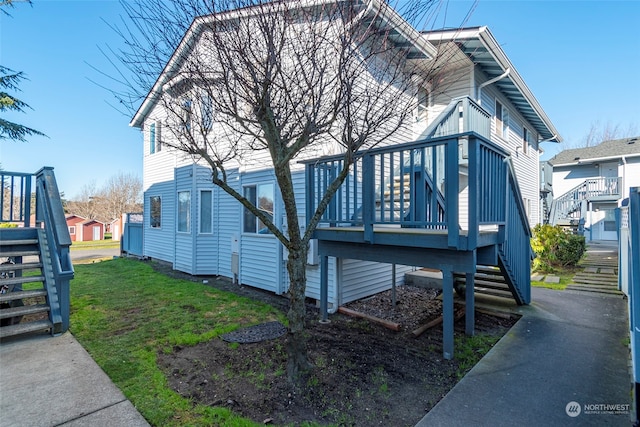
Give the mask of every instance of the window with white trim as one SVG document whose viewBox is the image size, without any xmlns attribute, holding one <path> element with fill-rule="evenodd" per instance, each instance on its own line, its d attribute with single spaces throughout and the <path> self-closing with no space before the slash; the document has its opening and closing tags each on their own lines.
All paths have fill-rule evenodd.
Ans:
<svg viewBox="0 0 640 427">
<path fill-rule="evenodd" d="M 211 130 L 213 123 L 213 101 L 211 96 L 206 93 L 202 95 L 200 109 L 201 116 L 202 122 L 202 126 L 204 130 Z"/>
<path fill-rule="evenodd" d="M 274 209 L 274 183 L 260 184 L 252 186 L 248 186 L 244 188 L 244 196 L 265 215 L 273 221 Z M 248 209 L 244 207 L 243 220 L 243 230 L 245 233 L 264 234 L 272 234 L 263 222 Z"/>
<path fill-rule="evenodd" d="M 69 234 L 71 235 L 75 235 L 76 231 L 76 227 L 74 226 L 70 226 L 68 227 L 69 229 Z"/>
<path fill-rule="evenodd" d="M 526 127 L 523 127 L 523 134 L 522 149 L 524 154 L 528 154 L 528 148 L 531 141 L 531 134 Z"/>
<path fill-rule="evenodd" d="M 149 145 L 150 149 L 149 153 L 151 154 L 155 154 L 156 144 L 156 125 L 155 123 L 151 123 L 149 127 Z"/>
<path fill-rule="evenodd" d="M 417 109 L 416 120 L 419 122 L 426 122 L 428 118 L 428 111 L 430 103 L 430 94 L 429 90 L 425 87 L 419 87 L 417 95 Z"/>
<path fill-rule="evenodd" d="M 149 200 L 150 200 L 150 228 L 161 228 L 161 196 L 151 196 Z"/>
<path fill-rule="evenodd" d="M 213 233 L 213 192 L 210 190 L 200 190 L 200 198 L 199 233 L 204 234 L 209 234 Z"/>
<path fill-rule="evenodd" d="M 149 154 L 154 154 L 161 151 L 160 127 L 160 123 L 154 122 L 149 125 Z"/>
<path fill-rule="evenodd" d="M 178 218 L 177 231 L 187 233 L 190 231 L 191 195 L 191 191 L 178 191 Z"/>
<path fill-rule="evenodd" d="M 496 121 L 496 132 L 498 136 L 508 140 L 509 122 L 509 112 L 507 108 L 503 106 L 500 102 L 496 100 L 496 115 L 495 113 Z"/>
</svg>

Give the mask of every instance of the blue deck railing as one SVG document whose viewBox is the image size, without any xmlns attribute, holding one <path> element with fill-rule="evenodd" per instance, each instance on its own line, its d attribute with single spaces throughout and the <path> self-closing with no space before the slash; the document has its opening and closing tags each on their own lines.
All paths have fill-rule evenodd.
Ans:
<svg viewBox="0 0 640 427">
<path fill-rule="evenodd" d="M 505 162 L 507 155 L 503 149 L 474 132 L 447 137 L 436 138 L 369 150 L 358 154 L 345 180 L 329 203 L 319 222 L 320 227 L 338 227 L 363 226 L 366 241 L 372 241 L 375 226 L 390 226 L 442 230 L 448 232 L 449 247 L 460 248 L 459 236 L 462 229 L 467 234 L 470 248 L 476 248 L 481 226 L 503 226 L 506 218 L 506 204 L 507 166 Z M 344 167 L 344 156 L 332 156 L 306 161 L 307 197 L 307 212 L 309 222 L 324 198 L 327 188 Z M 468 174 L 468 199 L 461 204 L 460 185 L 461 176 Z M 460 206 L 469 206 L 468 215 L 460 215 Z M 469 153 L 463 157 L 459 153 Z"/>
<path fill-rule="evenodd" d="M 498 250 L 503 269 L 513 293 L 519 303 L 528 303 L 530 299 L 530 230 L 516 178 L 507 153 L 500 147 L 476 133 L 466 133 L 446 137 L 431 138 L 415 142 L 374 149 L 357 154 L 345 180 L 327 206 L 318 223 L 319 229 L 351 227 L 362 227 L 365 242 L 375 243 L 375 229 L 392 227 L 434 230 L 446 233 L 449 249 L 473 250 L 479 247 L 481 233 L 488 230 L 497 233 L 500 244 Z M 331 156 L 306 161 L 307 207 L 308 222 L 312 221 L 318 207 L 326 202 L 325 196 L 327 189 L 344 168 L 344 156 Z"/>
<path fill-rule="evenodd" d="M 0 217 L 0 222 L 12 223 L 20 227 L 33 227 L 42 228 L 46 238 L 46 245 L 40 245 L 46 249 L 47 253 L 42 253 L 43 264 L 51 266 L 51 277 L 45 276 L 45 286 L 52 299 L 54 294 L 58 302 L 52 305 L 49 315 L 54 324 L 54 333 L 66 332 L 69 325 L 69 282 L 75 276 L 69 252 L 71 241 L 66 221 L 63 207 L 53 169 L 47 166 L 34 174 L 0 171 L 0 181 L 3 189 L 1 199 L 2 213 Z M 32 192 L 34 179 L 35 181 L 35 193 Z M 35 207 L 35 218 L 33 215 Z"/>
<path fill-rule="evenodd" d="M 577 220 L 581 218 L 583 213 L 581 212 L 584 202 L 596 200 L 615 200 L 621 198 L 621 177 L 600 177 L 585 180 L 585 181 L 553 200 L 551 210 L 550 216 L 552 224 L 556 224 L 562 220 Z"/>
</svg>

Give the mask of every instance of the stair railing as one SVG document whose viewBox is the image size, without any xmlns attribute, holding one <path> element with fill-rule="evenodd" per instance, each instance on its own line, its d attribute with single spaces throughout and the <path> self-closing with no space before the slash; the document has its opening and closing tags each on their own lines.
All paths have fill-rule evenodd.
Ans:
<svg viewBox="0 0 640 427">
<path fill-rule="evenodd" d="M 586 180 L 557 198 L 553 200 L 550 217 L 552 224 L 556 224 L 562 219 L 580 219 L 580 214 L 574 214 L 580 210 L 583 201 L 587 201 L 604 197 L 604 198 L 619 197 L 621 193 L 621 177 L 600 177 Z"/>
<path fill-rule="evenodd" d="M 49 253 L 41 255 L 48 258 L 51 263 L 55 284 L 45 283 L 46 286 L 55 286 L 58 299 L 59 312 L 54 312 L 54 306 L 50 313 L 51 317 L 61 316 L 62 322 L 61 328 L 56 329 L 55 333 L 62 333 L 67 331 L 69 327 L 70 307 L 70 281 L 75 276 L 70 254 L 71 241 L 55 176 L 51 167 L 46 167 L 36 172 L 36 225 L 43 224 L 48 243 Z"/>
<path fill-rule="evenodd" d="M 26 227 L 30 227 L 31 215 L 31 208 L 32 202 L 31 198 L 33 174 L 3 171 L 0 171 L 0 184 L 2 188 L 0 195 L 0 204 L 1 208 L 0 215 L 0 222 L 21 223 Z"/>
<path fill-rule="evenodd" d="M 514 167 L 511 158 L 507 158 L 505 162 L 507 166 L 508 178 L 506 206 L 506 223 L 508 228 L 506 237 L 499 249 L 499 258 L 501 265 L 501 269 L 514 296 L 519 304 L 529 304 L 531 297 L 530 285 L 531 267 L 531 261 L 534 255 L 530 244 L 532 235 L 516 176 Z"/>
<path fill-rule="evenodd" d="M 490 140 L 491 132 L 491 115 L 472 99 L 467 96 L 452 99 L 452 100 L 445 108 L 421 134 L 418 139 L 434 138 L 438 137 L 447 136 L 469 132 L 474 132 Z"/>
</svg>

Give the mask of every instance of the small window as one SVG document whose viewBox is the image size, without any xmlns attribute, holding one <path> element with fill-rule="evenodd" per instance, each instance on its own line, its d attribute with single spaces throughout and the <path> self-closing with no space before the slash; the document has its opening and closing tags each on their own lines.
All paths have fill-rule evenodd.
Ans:
<svg viewBox="0 0 640 427">
<path fill-rule="evenodd" d="M 156 145 L 156 125 L 155 123 L 151 123 L 149 129 L 149 138 L 150 150 L 150 154 L 154 154 L 155 153 Z"/>
<path fill-rule="evenodd" d="M 417 99 L 417 116 L 416 118 L 418 122 L 427 121 L 428 117 L 428 110 L 430 103 L 430 94 L 427 88 L 422 87 L 418 90 Z"/>
<path fill-rule="evenodd" d="M 160 196 L 150 196 L 150 224 L 151 228 L 161 228 L 161 200 Z"/>
<path fill-rule="evenodd" d="M 76 227 L 74 226 L 69 226 L 69 234 L 71 235 L 75 235 L 76 231 Z"/>
<path fill-rule="evenodd" d="M 508 135 L 509 125 L 508 127 L 509 119 L 509 113 L 508 109 L 503 106 L 499 101 L 496 101 L 496 132 L 498 136 L 508 140 Z"/>
<path fill-rule="evenodd" d="M 183 125 L 186 132 L 190 132 L 191 131 L 192 109 L 192 101 L 189 99 L 185 99 L 182 106 L 183 110 Z"/>
<path fill-rule="evenodd" d="M 205 234 L 212 234 L 213 212 L 213 205 L 212 190 L 204 190 L 200 192 L 200 209 L 199 232 Z"/>
<path fill-rule="evenodd" d="M 204 130 L 211 130 L 213 123 L 213 107 L 212 98 L 207 94 L 203 94 L 201 101 L 201 109 L 202 125 Z"/>
<path fill-rule="evenodd" d="M 272 221 L 273 221 L 274 208 L 274 185 L 270 183 L 271 184 L 263 184 L 245 187 L 244 192 L 245 199 L 246 198 Z M 266 234 L 271 234 L 271 233 L 263 222 L 247 209 L 245 207 L 244 212 L 244 225 L 243 229 L 245 233 Z"/>
<path fill-rule="evenodd" d="M 523 134 L 522 149 L 524 154 L 528 154 L 528 148 L 530 143 L 531 137 L 531 135 L 527 128 L 525 128 L 527 127 L 523 128 Z"/>
<path fill-rule="evenodd" d="M 190 230 L 190 191 L 179 191 L 178 194 L 178 232 L 183 232 L 188 233 Z"/>
</svg>

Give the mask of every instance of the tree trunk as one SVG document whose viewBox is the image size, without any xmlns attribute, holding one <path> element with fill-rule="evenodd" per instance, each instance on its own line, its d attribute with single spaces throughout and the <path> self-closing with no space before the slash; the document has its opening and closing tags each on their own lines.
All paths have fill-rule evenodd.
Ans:
<svg viewBox="0 0 640 427">
<path fill-rule="evenodd" d="M 306 261 L 307 249 L 303 246 L 299 246 L 295 249 L 290 250 L 287 265 L 290 281 L 289 293 L 290 297 L 290 305 L 288 314 L 289 328 L 287 343 L 287 351 L 288 355 L 287 368 L 287 374 L 289 381 L 295 383 L 300 377 L 300 375 L 309 370 L 312 366 L 308 359 L 307 352 L 307 338 L 304 330 L 306 310 L 305 303 L 306 273 Z"/>
</svg>

